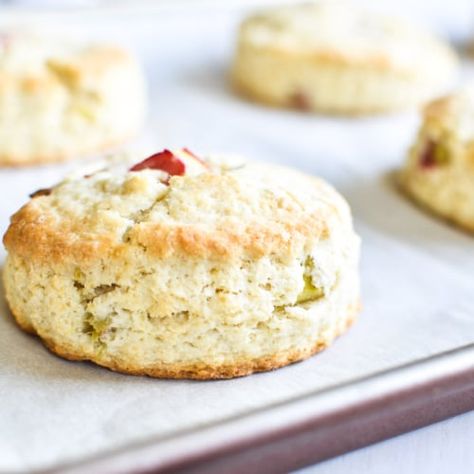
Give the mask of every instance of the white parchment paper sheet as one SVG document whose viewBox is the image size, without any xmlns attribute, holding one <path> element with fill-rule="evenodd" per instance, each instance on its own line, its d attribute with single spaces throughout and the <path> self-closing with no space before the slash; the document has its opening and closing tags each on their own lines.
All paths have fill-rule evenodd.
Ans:
<svg viewBox="0 0 474 474">
<path fill-rule="evenodd" d="M 151 98 L 149 127 L 140 144 L 150 152 L 161 147 L 186 146 L 197 152 L 236 152 L 257 159 L 291 165 L 329 180 L 343 193 L 352 205 L 356 227 L 363 240 L 362 274 L 364 310 L 352 330 L 327 351 L 307 361 L 278 371 L 230 381 L 211 382 L 163 381 L 117 374 L 90 364 L 63 361 L 49 353 L 36 338 L 23 334 L 14 324 L 0 295 L 0 472 L 10 472 L 43 468 L 143 439 L 165 434 L 278 401 L 470 342 L 474 339 L 474 244 L 472 238 L 426 215 L 399 196 L 385 175 L 399 165 L 417 127 L 416 113 L 377 118 L 333 119 L 265 108 L 243 101 L 230 92 L 226 77 L 236 25 L 241 13 L 238 9 L 218 7 L 185 11 L 177 7 L 149 12 L 144 8 L 134 11 L 52 17 L 64 26 L 76 28 L 82 35 L 116 39 L 134 47 L 145 63 L 150 82 Z M 68 170 L 84 164 L 74 164 L 0 171 L 0 232 L 6 231 L 8 216 L 26 201 L 28 193 L 56 182 Z M 445 17 L 451 33 L 454 24 L 465 30 L 467 3 L 460 1 L 457 18 L 452 12 Z M 430 18 L 438 28 L 443 19 Z"/>
</svg>

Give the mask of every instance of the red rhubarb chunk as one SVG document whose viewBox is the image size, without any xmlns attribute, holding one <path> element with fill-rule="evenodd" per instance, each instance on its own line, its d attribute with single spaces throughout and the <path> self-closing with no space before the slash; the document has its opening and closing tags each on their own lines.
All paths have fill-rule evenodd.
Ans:
<svg viewBox="0 0 474 474">
<path fill-rule="evenodd" d="M 146 159 L 130 168 L 130 171 L 138 171 L 146 169 L 162 170 L 172 176 L 181 176 L 185 174 L 185 163 L 181 160 L 170 151 L 165 149 L 161 152 L 154 154 Z"/>
<path fill-rule="evenodd" d="M 435 154 L 436 148 L 436 143 L 432 140 L 428 140 L 425 144 L 419 159 L 420 166 L 423 168 L 431 168 L 436 166 L 437 162 Z"/>
</svg>

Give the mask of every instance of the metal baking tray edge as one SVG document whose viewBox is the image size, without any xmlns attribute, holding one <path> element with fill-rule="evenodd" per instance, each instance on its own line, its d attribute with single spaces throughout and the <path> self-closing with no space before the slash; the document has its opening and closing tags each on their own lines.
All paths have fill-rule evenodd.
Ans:
<svg viewBox="0 0 474 474">
<path fill-rule="evenodd" d="M 242 474 L 284 472 L 318 462 L 474 409 L 474 343 L 405 365 L 249 412 L 217 422 L 128 446 L 119 450 L 103 453 L 87 460 L 59 466 L 44 472 L 72 474 L 87 473 L 156 473 L 173 472 Z"/>
</svg>

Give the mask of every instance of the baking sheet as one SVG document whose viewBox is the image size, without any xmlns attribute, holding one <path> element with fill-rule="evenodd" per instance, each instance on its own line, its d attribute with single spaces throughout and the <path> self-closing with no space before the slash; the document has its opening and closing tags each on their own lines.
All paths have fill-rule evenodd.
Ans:
<svg viewBox="0 0 474 474">
<path fill-rule="evenodd" d="M 278 402 L 472 342 L 474 338 L 474 258 L 472 238 L 419 211 L 397 193 L 387 175 L 399 165 L 416 130 L 418 119 L 415 113 L 376 118 L 354 119 L 334 119 L 266 108 L 243 101 L 232 94 L 227 85 L 227 73 L 236 25 L 242 11 L 236 6 L 186 10 L 171 8 L 150 13 L 145 10 L 62 16 L 61 23 L 98 38 L 114 38 L 135 48 L 145 64 L 150 83 L 151 100 L 149 128 L 135 145 L 149 152 L 162 147 L 187 146 L 197 152 L 233 152 L 261 160 L 290 165 L 320 176 L 334 184 L 350 202 L 363 243 L 361 264 L 364 309 L 357 324 L 329 350 L 307 361 L 277 371 L 229 381 L 209 382 L 163 381 L 117 374 L 90 364 L 66 362 L 50 354 L 35 338 L 20 332 L 13 323 L 1 296 L 0 303 L 0 472 L 10 472 L 41 469 L 158 436 L 162 436 Z M 85 164 L 73 164 L 0 171 L 0 232 L 6 229 L 9 215 L 25 201 L 29 192 L 52 184 L 68 170 Z"/>
</svg>

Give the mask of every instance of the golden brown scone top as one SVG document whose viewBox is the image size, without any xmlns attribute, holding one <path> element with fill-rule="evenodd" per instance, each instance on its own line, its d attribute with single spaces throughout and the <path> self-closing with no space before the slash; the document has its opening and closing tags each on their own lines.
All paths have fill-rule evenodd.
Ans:
<svg viewBox="0 0 474 474">
<path fill-rule="evenodd" d="M 346 203 L 330 186 L 320 180 L 288 169 L 262 164 L 243 164 L 235 167 L 215 163 L 215 159 L 194 161 L 185 153 L 178 150 L 177 154 L 187 163 L 187 171 L 182 175 L 171 176 L 157 169 L 128 170 L 130 165 L 119 165 L 90 175 L 66 179 L 53 188 L 34 197 L 12 217 L 11 224 L 3 240 L 7 250 L 31 259 L 55 262 L 83 262 L 103 258 L 119 258 L 123 252 L 143 250 L 159 258 L 175 257 L 216 258 L 257 258 L 272 254 L 284 260 L 303 248 L 311 248 L 317 240 L 327 237 L 334 221 L 351 226 L 350 212 Z"/>
</svg>

